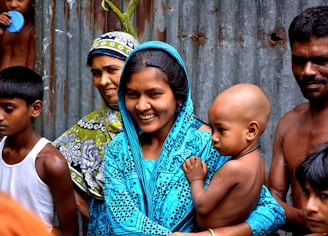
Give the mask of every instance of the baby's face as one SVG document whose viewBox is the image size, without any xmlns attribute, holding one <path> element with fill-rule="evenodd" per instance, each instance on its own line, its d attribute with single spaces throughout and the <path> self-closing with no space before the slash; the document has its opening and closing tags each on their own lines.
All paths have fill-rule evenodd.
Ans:
<svg viewBox="0 0 328 236">
<path fill-rule="evenodd" d="M 220 106 L 211 106 L 208 113 L 210 125 L 212 130 L 212 141 L 213 145 L 220 155 L 227 156 L 236 156 L 240 154 L 248 145 L 246 136 L 247 132 L 247 124 L 240 119 L 239 119 L 237 114 L 224 106 L 218 105 Z"/>
<path fill-rule="evenodd" d="M 321 191 L 314 189 L 307 183 L 306 184 L 301 199 L 303 209 L 305 214 L 307 225 L 313 233 L 328 233 L 328 189 Z"/>
</svg>

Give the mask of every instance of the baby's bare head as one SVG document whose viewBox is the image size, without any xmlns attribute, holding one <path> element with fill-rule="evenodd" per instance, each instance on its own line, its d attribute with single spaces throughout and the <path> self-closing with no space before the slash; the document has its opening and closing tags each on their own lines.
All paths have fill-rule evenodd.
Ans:
<svg viewBox="0 0 328 236">
<path fill-rule="evenodd" d="M 258 137 L 264 132 L 270 116 L 270 103 L 266 95 L 261 88 L 253 84 L 241 83 L 243 84 L 237 84 L 225 90 L 215 98 L 209 109 L 208 115 L 211 124 L 214 117 L 225 117 L 238 122 L 245 123 L 246 125 L 253 121 L 258 123 Z"/>
</svg>

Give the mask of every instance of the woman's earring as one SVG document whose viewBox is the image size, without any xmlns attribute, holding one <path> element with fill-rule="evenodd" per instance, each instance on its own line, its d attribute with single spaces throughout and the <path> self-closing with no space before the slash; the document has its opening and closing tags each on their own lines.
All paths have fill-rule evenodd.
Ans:
<svg viewBox="0 0 328 236">
<path fill-rule="evenodd" d="M 177 107 L 176 111 L 179 112 L 181 111 L 182 107 L 182 103 L 177 103 Z"/>
</svg>

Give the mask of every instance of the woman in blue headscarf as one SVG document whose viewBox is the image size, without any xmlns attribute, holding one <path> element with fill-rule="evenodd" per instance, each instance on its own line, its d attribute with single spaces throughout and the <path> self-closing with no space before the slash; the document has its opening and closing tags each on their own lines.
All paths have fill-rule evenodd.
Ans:
<svg viewBox="0 0 328 236">
<path fill-rule="evenodd" d="M 208 166 L 208 174 L 205 185 L 207 185 L 216 170 L 230 158 L 221 156 L 213 147 L 211 143 L 211 133 L 206 130 L 199 129 L 201 123 L 194 116 L 189 84 L 184 64 L 178 52 L 168 44 L 156 41 L 150 41 L 142 44 L 135 49 L 126 60 L 122 73 L 119 88 L 119 106 L 123 122 L 123 131 L 109 145 L 105 154 L 105 199 L 108 210 L 109 228 L 112 235 L 169 235 L 175 232 L 195 232 L 194 217 L 194 209 L 188 181 L 183 171 L 182 166 L 186 159 L 192 156 L 200 157 Z M 269 193 L 264 186 L 256 208 L 252 213 L 247 222 L 237 226 L 228 227 L 229 230 L 216 229 L 198 234 L 208 235 L 216 233 L 228 232 L 234 236 L 237 231 L 239 235 L 269 235 L 279 228 L 285 221 L 283 210 Z"/>
</svg>

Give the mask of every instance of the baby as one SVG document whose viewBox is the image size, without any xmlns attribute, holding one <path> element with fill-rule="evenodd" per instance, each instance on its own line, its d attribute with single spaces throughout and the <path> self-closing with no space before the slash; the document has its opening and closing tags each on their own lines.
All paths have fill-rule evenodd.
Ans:
<svg viewBox="0 0 328 236">
<path fill-rule="evenodd" d="M 234 225 L 244 222 L 248 217 L 250 213 L 255 206 L 261 192 L 262 186 L 265 182 L 265 165 L 258 148 L 258 139 L 264 131 L 270 116 L 270 104 L 268 99 L 264 92 L 258 87 L 252 84 L 238 84 L 229 88 L 220 94 L 213 102 L 209 109 L 208 113 L 210 125 L 212 129 L 212 142 L 216 150 L 223 156 L 231 156 L 231 160 L 224 164 L 214 175 L 206 190 L 204 188 L 204 180 L 207 174 L 207 165 L 200 158 L 192 157 L 186 160 L 183 166 L 184 171 L 190 183 L 193 201 L 196 209 L 196 222 L 199 230 L 204 230 L 208 229 L 212 235 L 214 234 L 211 228 Z"/>
</svg>

